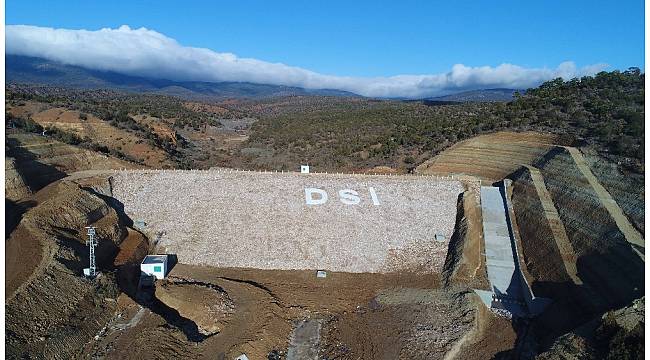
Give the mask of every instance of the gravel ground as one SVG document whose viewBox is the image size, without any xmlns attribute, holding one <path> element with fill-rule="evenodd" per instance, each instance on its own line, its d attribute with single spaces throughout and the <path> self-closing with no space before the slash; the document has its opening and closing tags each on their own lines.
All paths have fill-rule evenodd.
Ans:
<svg viewBox="0 0 650 360">
<path fill-rule="evenodd" d="M 408 271 L 433 273 L 441 271 L 455 222 L 457 197 L 464 190 L 460 181 L 429 176 L 374 176 L 366 175 L 239 172 L 219 169 L 204 171 L 127 170 L 115 173 L 112 177 L 114 197 L 123 203 L 125 211 L 133 220 L 144 220 L 149 233 L 164 232 L 159 244 L 169 253 L 176 253 L 181 263 L 221 267 L 242 267 L 264 269 L 320 269 L 349 272 L 377 272 Z M 327 191 L 328 202 L 318 205 L 306 205 L 304 188 L 318 188 Z M 338 191 L 349 188 L 358 192 L 360 200 L 358 204 L 348 205 L 339 200 Z M 369 188 L 374 188 L 380 205 L 374 205 Z M 435 241 L 435 234 L 444 234 L 444 241 Z"/>
</svg>

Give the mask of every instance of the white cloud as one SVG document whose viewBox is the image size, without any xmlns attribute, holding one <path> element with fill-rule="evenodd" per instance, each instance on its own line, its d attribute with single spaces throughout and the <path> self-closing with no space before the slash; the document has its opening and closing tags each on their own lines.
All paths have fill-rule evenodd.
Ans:
<svg viewBox="0 0 650 360">
<path fill-rule="evenodd" d="M 183 46 L 173 39 L 155 31 L 144 28 L 132 29 L 125 25 L 115 29 L 106 28 L 95 31 L 60 29 L 21 25 L 6 25 L 6 54 L 41 57 L 73 65 L 99 70 L 108 70 L 126 74 L 182 81 L 238 81 L 304 87 L 310 89 L 335 89 L 349 91 L 367 96 L 382 97 L 427 97 L 462 90 L 503 87 L 508 88 L 527 88 L 539 85 L 543 81 L 559 77 L 567 79 L 596 73 L 606 68 L 607 64 L 595 64 L 578 69 L 573 62 L 563 62 L 556 68 L 526 68 L 510 64 L 495 66 L 470 67 L 456 63 L 448 73 L 428 75 L 400 75 L 388 77 L 347 77 L 321 74 L 309 70 L 280 63 L 272 63 L 250 58 L 240 58 L 231 53 L 221 53 L 208 49 Z"/>
</svg>

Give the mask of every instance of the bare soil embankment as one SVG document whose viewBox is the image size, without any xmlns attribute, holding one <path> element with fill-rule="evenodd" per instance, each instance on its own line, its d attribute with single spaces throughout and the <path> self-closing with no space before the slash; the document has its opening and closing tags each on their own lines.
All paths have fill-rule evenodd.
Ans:
<svg viewBox="0 0 650 360">
<path fill-rule="evenodd" d="M 173 281 L 161 283 L 156 289 L 155 296 L 167 306 L 176 309 L 182 317 L 192 320 L 197 326 L 197 330 L 203 335 L 211 335 L 222 332 L 234 310 L 234 305 L 232 301 L 225 290 L 220 287 L 191 281 L 173 280 Z"/>
<path fill-rule="evenodd" d="M 555 338 L 608 310 L 626 305 L 643 294 L 644 284 L 644 263 L 629 243 L 599 196 L 568 150 L 557 146 L 535 165 L 540 171 L 530 168 L 522 168 L 510 177 L 514 180 L 513 201 L 517 222 L 522 238 L 523 252 L 528 271 L 532 278 L 531 284 L 535 295 L 554 299 L 553 303 L 534 323 L 533 329 L 543 349 Z"/>
<path fill-rule="evenodd" d="M 489 288 L 489 283 L 487 279 L 487 272 L 484 253 L 484 248 L 481 210 L 477 198 L 476 191 L 471 190 L 467 190 L 459 196 L 455 231 L 450 240 L 449 247 L 443 273 L 444 280 L 447 285 L 456 284 L 463 284 L 475 289 L 485 289 Z"/>
<path fill-rule="evenodd" d="M 11 157 L 5 156 L 5 199 L 7 199 L 14 202 L 24 198 L 30 195 L 31 191 L 26 182 L 26 180 L 16 168 L 16 160 Z"/>
<path fill-rule="evenodd" d="M 126 234 L 125 226 L 120 225 L 118 214 L 103 200 L 73 183 L 61 182 L 53 184 L 33 196 L 35 205 L 25 213 L 18 226 L 6 242 L 5 269 L 7 356 L 14 358 L 33 357 L 56 358 L 73 358 L 80 355 L 83 347 L 112 316 L 118 291 L 115 276 L 106 272 L 94 282 L 82 278 L 82 269 L 88 265 L 88 252 L 85 242 L 84 226 L 96 225 L 99 242 L 97 249 L 97 264 L 100 270 L 110 269 L 119 244 Z"/>
<path fill-rule="evenodd" d="M 476 360 L 500 358 L 506 359 L 513 358 L 512 352 L 515 347 L 517 339 L 517 334 L 511 321 L 492 312 L 475 296 L 474 303 L 476 308 L 474 329 L 468 332 L 461 346 L 453 350 L 455 357 L 450 357 L 445 359 L 459 359 Z"/>
</svg>

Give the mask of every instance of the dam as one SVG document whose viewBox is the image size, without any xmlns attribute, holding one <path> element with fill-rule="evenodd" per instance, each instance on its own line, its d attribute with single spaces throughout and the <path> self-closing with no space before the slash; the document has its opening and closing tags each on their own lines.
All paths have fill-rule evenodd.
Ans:
<svg viewBox="0 0 650 360">
<path fill-rule="evenodd" d="M 224 170 L 196 171 L 130 170 L 115 172 L 110 178 L 114 198 L 122 203 L 125 212 L 130 218 L 144 223 L 148 234 L 157 234 L 160 248 L 177 255 L 180 262 L 198 265 L 290 270 L 295 269 L 320 269 L 349 272 L 378 272 L 411 271 L 425 273 L 440 272 L 446 256 L 448 241 L 454 230 L 458 196 L 464 189 L 461 181 L 431 176 L 387 176 L 335 174 L 265 173 Z"/>
</svg>

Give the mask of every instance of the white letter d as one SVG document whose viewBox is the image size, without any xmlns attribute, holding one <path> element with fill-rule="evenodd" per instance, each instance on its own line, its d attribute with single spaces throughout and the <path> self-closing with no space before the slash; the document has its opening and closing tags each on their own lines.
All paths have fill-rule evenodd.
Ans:
<svg viewBox="0 0 650 360">
<path fill-rule="evenodd" d="M 328 200 L 328 196 L 326 192 L 326 191 L 316 188 L 305 188 L 305 200 L 307 205 L 318 205 L 326 203 Z M 316 199 L 314 199 L 313 194 L 320 194 L 320 198 Z"/>
</svg>

